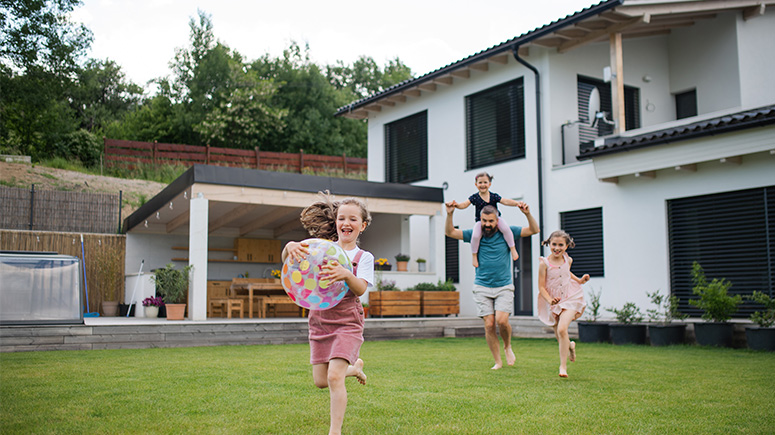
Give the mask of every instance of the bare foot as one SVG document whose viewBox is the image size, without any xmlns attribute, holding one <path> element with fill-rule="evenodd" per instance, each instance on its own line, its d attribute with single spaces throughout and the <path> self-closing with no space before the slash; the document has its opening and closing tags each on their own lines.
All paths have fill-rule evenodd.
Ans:
<svg viewBox="0 0 775 435">
<path fill-rule="evenodd" d="M 576 357 L 575 348 L 575 343 L 574 341 L 570 341 L 569 350 L 569 358 L 571 362 L 575 362 Z"/>
<path fill-rule="evenodd" d="M 511 249 L 511 253 L 512 259 L 513 261 L 517 261 L 519 257 L 519 255 L 517 251 L 516 252 L 516 248 L 512 247 Z"/>
<path fill-rule="evenodd" d="M 356 360 L 355 364 L 348 367 L 346 374 L 346 376 L 354 376 L 362 385 L 366 385 L 367 377 L 363 371 L 364 361 L 360 358 Z"/>
<path fill-rule="evenodd" d="M 567 370 L 563 368 L 560 368 L 559 372 L 559 376 L 563 378 L 568 378 Z"/>
<path fill-rule="evenodd" d="M 478 259 L 477 255 L 473 255 L 472 263 L 474 268 L 478 268 L 479 266 Z"/>
<path fill-rule="evenodd" d="M 497 363 L 490 369 L 493 370 L 498 370 L 502 368 L 502 363 Z"/>
<path fill-rule="evenodd" d="M 506 358 L 508 366 L 512 366 L 516 363 L 516 358 L 514 353 L 511 347 L 505 349 Z"/>
</svg>

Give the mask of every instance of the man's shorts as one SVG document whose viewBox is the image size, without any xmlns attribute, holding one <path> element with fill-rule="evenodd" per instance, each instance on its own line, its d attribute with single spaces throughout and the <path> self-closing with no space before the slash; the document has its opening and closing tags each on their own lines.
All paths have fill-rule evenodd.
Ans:
<svg viewBox="0 0 775 435">
<path fill-rule="evenodd" d="M 496 310 L 510 314 L 513 314 L 514 289 L 513 285 L 491 288 L 474 284 L 473 289 L 474 300 L 477 305 L 479 317 L 484 317 L 490 315 L 494 315 Z"/>
</svg>

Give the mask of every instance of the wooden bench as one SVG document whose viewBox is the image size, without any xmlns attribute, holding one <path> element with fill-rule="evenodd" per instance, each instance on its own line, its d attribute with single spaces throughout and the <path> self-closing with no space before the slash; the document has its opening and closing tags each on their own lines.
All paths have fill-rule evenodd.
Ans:
<svg viewBox="0 0 775 435">
<path fill-rule="evenodd" d="M 263 295 L 258 297 L 258 318 L 266 318 L 268 308 L 270 308 L 270 305 L 283 304 L 290 304 L 296 306 L 296 304 L 286 295 Z M 303 308 L 299 307 L 302 318 L 304 315 Z"/>
</svg>

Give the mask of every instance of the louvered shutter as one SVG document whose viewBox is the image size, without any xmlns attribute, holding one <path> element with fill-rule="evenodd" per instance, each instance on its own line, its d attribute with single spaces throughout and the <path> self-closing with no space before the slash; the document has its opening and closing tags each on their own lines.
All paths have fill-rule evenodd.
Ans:
<svg viewBox="0 0 775 435">
<path fill-rule="evenodd" d="M 561 213 L 561 226 L 574 240 L 576 246 L 568 250 L 568 254 L 573 258 L 571 271 L 580 278 L 583 274 L 588 274 L 592 277 L 604 277 L 603 231 L 602 208 L 594 208 L 585 210 L 571 211 Z"/>
<path fill-rule="evenodd" d="M 466 97 L 466 135 L 467 169 L 479 168 L 501 162 L 525 157 L 524 97 L 523 78 L 499 85 Z"/>
<path fill-rule="evenodd" d="M 387 182 L 402 183 L 408 183 L 428 179 L 427 150 L 427 111 L 421 112 L 385 125 L 386 178 Z"/>
</svg>

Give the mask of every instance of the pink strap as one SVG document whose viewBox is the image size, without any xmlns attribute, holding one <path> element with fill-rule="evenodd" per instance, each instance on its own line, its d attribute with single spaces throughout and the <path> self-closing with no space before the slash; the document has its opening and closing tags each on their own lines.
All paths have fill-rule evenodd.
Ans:
<svg viewBox="0 0 775 435">
<path fill-rule="evenodd" d="M 356 255 L 352 261 L 353 267 L 353 273 L 357 278 L 357 273 L 358 263 L 360 259 L 363 252 L 364 251 L 359 249 L 359 250 Z"/>
</svg>

